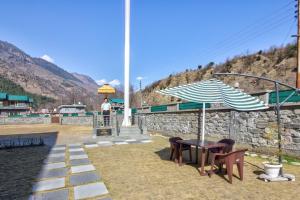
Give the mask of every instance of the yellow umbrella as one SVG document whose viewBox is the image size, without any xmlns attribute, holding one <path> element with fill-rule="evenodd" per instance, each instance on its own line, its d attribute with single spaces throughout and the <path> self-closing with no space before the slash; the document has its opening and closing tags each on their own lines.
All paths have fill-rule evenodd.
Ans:
<svg viewBox="0 0 300 200">
<path fill-rule="evenodd" d="M 98 94 L 103 94 L 107 97 L 108 94 L 114 94 L 116 93 L 115 88 L 112 87 L 108 84 L 104 84 L 102 87 L 98 88 Z"/>
</svg>

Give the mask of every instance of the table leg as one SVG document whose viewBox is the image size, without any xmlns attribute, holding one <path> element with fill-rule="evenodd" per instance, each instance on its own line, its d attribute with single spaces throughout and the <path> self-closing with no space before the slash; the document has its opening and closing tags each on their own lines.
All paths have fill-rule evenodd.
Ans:
<svg viewBox="0 0 300 200">
<path fill-rule="evenodd" d="M 202 147 L 201 150 L 201 165 L 199 169 L 200 169 L 200 174 L 201 176 L 205 176 L 206 175 L 204 167 L 205 166 L 205 162 L 206 158 L 205 160 L 206 154 L 206 148 Z"/>
<path fill-rule="evenodd" d="M 182 150 L 183 146 L 180 142 L 179 150 L 178 154 L 179 152 L 179 165 L 182 165 Z"/>
</svg>

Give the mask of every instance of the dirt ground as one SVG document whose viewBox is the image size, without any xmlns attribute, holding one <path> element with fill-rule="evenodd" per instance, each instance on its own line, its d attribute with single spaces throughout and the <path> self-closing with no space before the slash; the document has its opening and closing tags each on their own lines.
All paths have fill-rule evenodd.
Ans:
<svg viewBox="0 0 300 200">
<path fill-rule="evenodd" d="M 167 139 L 159 137 L 153 137 L 154 142 L 146 144 L 136 144 L 115 146 L 107 148 L 102 147 L 88 150 L 89 156 L 93 163 L 100 172 L 105 183 L 113 199 L 204 199 L 234 199 L 238 200 L 247 199 L 254 199 L 258 200 L 269 199 L 286 199 L 298 199 L 298 194 L 300 186 L 300 181 L 296 180 L 300 177 L 300 166 L 285 165 L 284 169 L 286 173 L 291 173 L 297 176 L 295 182 L 277 182 L 267 183 L 257 179 L 257 174 L 262 172 L 261 164 L 263 160 L 259 158 L 254 158 L 246 157 L 244 177 L 244 182 L 234 177 L 232 186 L 222 176 L 214 175 L 210 178 L 206 176 L 200 176 L 195 166 L 189 165 L 179 166 L 168 160 L 169 156 L 169 145 Z M 236 169 L 233 173 L 237 174 Z"/>
<path fill-rule="evenodd" d="M 90 126 L 80 126 L 68 125 L 52 124 L 46 125 L 48 124 L 37 124 L 33 125 L 1 125 L 0 128 L 0 137 L 10 136 L 15 135 L 23 135 L 23 136 L 32 134 L 37 135 L 40 133 L 58 132 L 57 133 L 56 144 L 64 144 L 80 142 L 89 137 L 91 137 L 92 133 L 92 127 Z"/>
</svg>

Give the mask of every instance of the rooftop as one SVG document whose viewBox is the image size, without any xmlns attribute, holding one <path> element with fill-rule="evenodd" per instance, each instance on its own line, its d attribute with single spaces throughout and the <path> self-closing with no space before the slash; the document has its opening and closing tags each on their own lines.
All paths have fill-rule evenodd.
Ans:
<svg viewBox="0 0 300 200">
<path fill-rule="evenodd" d="M 69 105 L 61 105 L 57 108 L 59 109 L 64 108 L 86 108 L 86 105 L 80 104 L 73 104 Z"/>
<path fill-rule="evenodd" d="M 3 92 L 0 92 L 0 100 L 16 101 L 25 102 L 27 102 L 32 103 L 33 101 L 33 99 L 27 96 L 23 95 L 14 95 Z"/>
<path fill-rule="evenodd" d="M 113 103 L 124 104 L 124 99 L 120 98 L 111 98 L 109 99 L 110 103 Z"/>
</svg>

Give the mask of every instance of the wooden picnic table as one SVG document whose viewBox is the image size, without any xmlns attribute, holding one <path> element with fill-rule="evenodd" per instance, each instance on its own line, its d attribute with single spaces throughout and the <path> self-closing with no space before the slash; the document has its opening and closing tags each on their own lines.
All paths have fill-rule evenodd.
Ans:
<svg viewBox="0 0 300 200">
<path fill-rule="evenodd" d="M 198 168 L 199 171 L 200 169 L 200 175 L 204 176 L 207 175 L 205 172 L 204 168 L 205 164 L 205 156 L 208 149 L 215 148 L 222 148 L 226 146 L 227 145 L 223 143 L 219 143 L 212 141 L 206 141 L 206 140 L 202 143 L 201 139 L 198 143 L 198 140 L 196 139 L 191 139 L 189 140 L 178 140 L 177 143 L 179 143 L 179 159 L 178 161 L 179 165 L 182 165 L 182 153 L 183 145 L 188 145 L 195 146 L 201 149 L 201 162 Z M 200 158 L 200 155 L 199 156 Z"/>
</svg>

